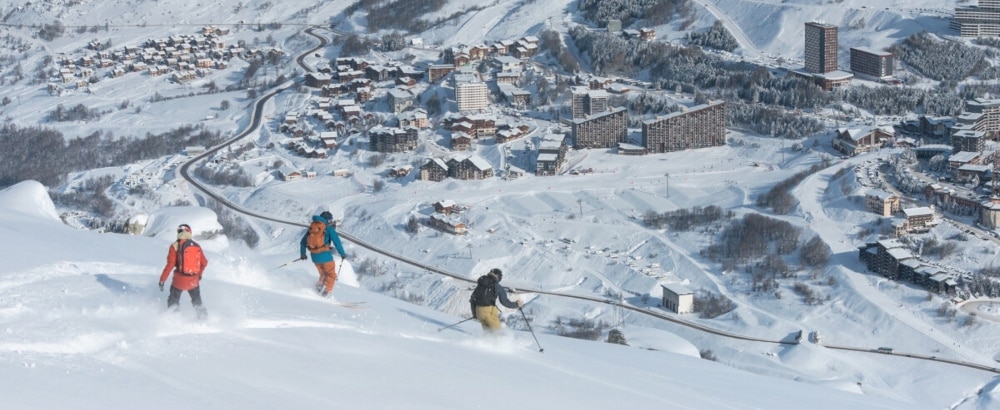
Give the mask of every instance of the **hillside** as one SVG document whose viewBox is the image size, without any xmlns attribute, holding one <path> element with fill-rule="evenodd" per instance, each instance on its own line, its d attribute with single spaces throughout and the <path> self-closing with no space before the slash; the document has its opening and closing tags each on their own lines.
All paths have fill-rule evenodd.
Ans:
<svg viewBox="0 0 1000 410">
<path fill-rule="evenodd" d="M 56 258 L 10 257 L 0 273 L 0 321 L 7 330 L 0 340 L 6 408 L 24 409 L 173 408 L 180 407 L 245 408 L 290 407 L 300 409 L 373 407 L 445 409 L 469 407 L 484 400 L 476 396 L 484 381 L 502 405 L 528 409 L 559 407 L 590 408 L 660 406 L 729 409 L 794 409 L 806 404 L 819 409 L 858 408 L 913 408 L 898 402 L 758 376 L 685 355 L 538 335 L 545 352 L 539 353 L 530 334 L 513 331 L 498 339 L 483 338 L 477 325 L 468 324 L 440 331 L 459 318 L 344 285 L 337 288 L 337 298 L 365 303 L 360 310 L 335 306 L 302 289 L 311 280 L 305 275 L 276 275 L 264 271 L 261 260 L 226 247 L 208 252 L 212 274 L 203 283 L 210 320 L 197 323 L 185 297 L 179 314 L 162 313 L 163 296 L 155 287 L 156 262 L 169 244 L 169 233 L 155 239 L 101 234 L 65 228 L 51 213 L 52 205 L 38 183 L 26 182 L 0 191 L 0 228 L 17 234 L 19 241 L 10 245 L 17 255 L 27 255 L 44 246 L 63 249 Z M 201 220 L 195 215 L 177 212 L 165 216 L 164 225 Z M 51 392 L 53 382 L 60 385 L 58 395 Z"/>
</svg>

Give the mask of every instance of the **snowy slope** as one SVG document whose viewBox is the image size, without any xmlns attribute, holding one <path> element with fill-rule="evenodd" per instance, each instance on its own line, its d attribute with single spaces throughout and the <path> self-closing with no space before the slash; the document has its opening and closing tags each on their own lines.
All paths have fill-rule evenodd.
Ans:
<svg viewBox="0 0 1000 410">
<path fill-rule="evenodd" d="M 346 286 L 337 287 L 338 299 L 365 302 L 362 310 L 338 307 L 307 292 L 308 277 L 270 276 L 250 254 L 236 260 L 226 252 L 209 252 L 210 265 L 202 289 L 211 317 L 206 323 L 196 323 L 185 296 L 180 314 L 164 314 L 164 295 L 156 290 L 157 258 L 170 243 L 164 239 L 90 233 L 60 226 L 47 211 L 19 211 L 6 207 L 0 212 L 0 229 L 19 240 L 0 272 L 0 351 L 5 409 L 178 408 L 494 408 L 499 405 L 521 408 L 631 408 L 646 407 L 736 409 L 848 408 L 904 409 L 913 405 L 754 375 L 687 355 L 538 335 L 545 353 L 539 353 L 529 333 L 509 331 L 501 338 L 483 338 L 477 324 L 465 324 L 442 332 L 438 329 L 462 319 Z M 27 182 L 0 192 L 0 201 L 25 208 L 46 200 L 39 185 Z M 37 252 L 52 247 L 60 252 Z"/>
</svg>

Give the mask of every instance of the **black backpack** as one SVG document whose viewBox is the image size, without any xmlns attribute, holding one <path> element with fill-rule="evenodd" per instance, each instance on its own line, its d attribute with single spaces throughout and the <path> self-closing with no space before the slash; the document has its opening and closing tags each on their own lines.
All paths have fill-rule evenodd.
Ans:
<svg viewBox="0 0 1000 410">
<path fill-rule="evenodd" d="M 474 290 L 470 299 L 473 304 L 477 306 L 494 306 L 497 298 L 495 287 L 496 289 L 497 280 L 492 275 L 482 275 L 477 282 L 477 286 Z"/>
</svg>

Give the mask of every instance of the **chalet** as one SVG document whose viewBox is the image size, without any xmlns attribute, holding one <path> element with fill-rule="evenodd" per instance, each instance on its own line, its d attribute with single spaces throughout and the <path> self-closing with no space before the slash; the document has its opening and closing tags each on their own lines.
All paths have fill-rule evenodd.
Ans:
<svg viewBox="0 0 1000 410">
<path fill-rule="evenodd" d="M 365 70 L 369 64 L 366 60 L 360 58 L 354 57 L 340 57 L 335 60 L 337 66 L 345 65 L 349 67 L 354 70 Z"/>
<path fill-rule="evenodd" d="M 419 177 L 420 180 L 439 182 L 449 177 L 449 168 L 446 162 L 438 158 L 433 158 L 419 168 L 420 172 Z"/>
<path fill-rule="evenodd" d="M 380 82 L 392 80 L 394 76 L 395 71 L 389 67 L 381 65 L 371 65 L 365 68 L 365 77 L 375 82 Z"/>
<path fill-rule="evenodd" d="M 975 182 L 977 185 L 992 178 L 992 165 L 966 164 L 959 167 L 955 172 L 954 179 L 958 182 Z"/>
<path fill-rule="evenodd" d="M 491 165 L 483 158 L 476 156 L 472 156 L 462 160 L 452 159 L 447 162 L 450 177 L 461 180 L 481 180 L 493 177 L 493 170 Z"/>
<path fill-rule="evenodd" d="M 404 111 L 396 115 L 400 127 L 415 127 L 419 129 L 422 129 L 430 127 L 429 119 L 426 110 L 420 108 Z"/>
<path fill-rule="evenodd" d="M 515 57 L 521 59 L 529 58 L 533 56 L 537 53 L 538 49 L 537 44 L 529 44 L 527 45 L 519 45 L 515 47 L 511 53 Z"/>
<path fill-rule="evenodd" d="M 454 65 L 430 65 L 428 69 L 428 75 L 427 73 L 428 82 L 434 83 L 443 78 L 456 69 Z"/>
<path fill-rule="evenodd" d="M 457 204 L 452 200 L 441 200 L 433 204 L 434 212 L 449 215 L 458 211 L 459 209 Z"/>
<path fill-rule="evenodd" d="M 344 92 L 344 88 L 343 84 L 339 83 L 332 83 L 321 87 L 321 96 L 326 97 L 338 97 Z"/>
<path fill-rule="evenodd" d="M 416 149 L 418 140 L 418 129 L 414 127 L 396 128 L 377 126 L 368 131 L 370 142 L 370 150 L 380 152 L 398 152 L 411 151 Z"/>
<path fill-rule="evenodd" d="M 494 137 L 497 131 L 496 118 L 488 114 L 479 114 L 463 115 L 454 113 L 443 119 L 444 126 L 455 132 L 465 132 L 477 138 Z"/>
<path fill-rule="evenodd" d="M 403 76 L 398 78 L 395 80 L 395 85 L 400 86 L 409 87 L 413 87 L 416 85 L 416 81 L 413 77 L 407 76 Z"/>
<path fill-rule="evenodd" d="M 390 168 L 388 171 L 388 176 L 394 178 L 400 178 L 404 177 L 408 175 L 412 172 L 413 168 L 412 166 L 401 166 L 403 167 Z"/>
<path fill-rule="evenodd" d="M 490 48 L 484 45 L 480 44 L 481 45 L 475 45 L 468 48 L 468 55 L 471 60 L 482 60 L 486 58 L 490 51 Z"/>
<path fill-rule="evenodd" d="M 317 88 L 321 88 L 331 83 L 332 77 L 330 74 L 322 73 L 313 73 L 311 72 L 306 74 L 305 79 L 305 85 L 310 87 Z"/>
<path fill-rule="evenodd" d="M 353 80 L 358 79 L 365 78 L 365 72 L 358 70 L 349 70 L 347 71 L 338 71 L 337 76 L 338 80 L 343 83 L 347 83 Z"/>
<path fill-rule="evenodd" d="M 451 146 L 452 150 L 459 151 L 465 151 L 471 149 L 472 145 L 473 139 L 470 135 L 464 132 L 453 132 L 451 136 Z"/>
<path fill-rule="evenodd" d="M 284 181 L 292 181 L 301 179 L 304 177 L 304 173 L 300 171 L 293 171 L 286 174 L 279 171 L 279 173 L 281 177 Z"/>
<path fill-rule="evenodd" d="M 417 68 L 409 66 L 401 66 L 397 68 L 399 78 L 408 77 L 412 83 L 408 85 L 414 86 L 416 82 L 423 79 L 425 74 L 423 70 L 418 70 Z"/>
<path fill-rule="evenodd" d="M 892 216 L 900 210 L 900 197 L 882 190 L 874 189 L 866 192 L 865 199 L 865 208 L 879 215 L 886 217 Z"/>
<path fill-rule="evenodd" d="M 521 74 L 517 72 L 504 71 L 496 74 L 495 76 L 495 80 L 498 85 L 503 84 L 510 84 L 515 86 L 520 82 Z"/>
<path fill-rule="evenodd" d="M 1000 225 L 1000 197 L 993 195 L 987 200 L 980 203 L 980 218 L 979 218 L 983 225 L 989 229 L 997 229 Z"/>
<path fill-rule="evenodd" d="M 498 55 L 493 57 L 494 64 L 498 67 L 501 72 L 518 72 L 522 71 L 523 63 L 520 59 L 505 55 Z"/>
<path fill-rule="evenodd" d="M 397 114 L 412 106 L 414 102 L 414 95 L 408 90 L 397 88 L 388 90 L 386 98 L 390 111 Z"/>
<path fill-rule="evenodd" d="M 365 78 L 356 78 L 344 83 L 344 91 L 348 91 L 355 92 L 363 88 L 369 88 L 375 86 L 371 79 Z"/>
<path fill-rule="evenodd" d="M 558 174 L 562 169 L 568 149 L 566 134 L 551 133 L 542 137 L 538 147 L 538 155 L 536 159 L 536 170 L 535 174 L 541 176 Z"/>
<path fill-rule="evenodd" d="M 982 159 L 980 152 L 960 151 L 949 156 L 948 159 L 949 167 L 953 172 L 965 165 L 971 165 L 980 164 Z"/>
<path fill-rule="evenodd" d="M 935 225 L 934 218 L 934 213 L 933 206 L 929 207 L 922 207 L 903 209 L 902 211 L 904 214 L 907 221 L 909 232 L 915 233 L 927 232 Z"/>
<path fill-rule="evenodd" d="M 373 91 L 371 87 L 361 87 L 355 91 L 357 102 L 363 103 L 371 99 L 372 93 Z"/>
<path fill-rule="evenodd" d="M 892 130 L 880 127 L 863 127 L 859 128 L 842 128 L 837 130 L 837 133 L 832 142 L 832 147 L 846 155 L 855 155 L 880 148 L 887 140 L 891 139 L 894 135 Z"/>
<path fill-rule="evenodd" d="M 526 134 L 521 129 L 517 128 L 512 128 L 510 129 L 505 129 L 497 131 L 495 138 L 495 142 L 498 144 L 509 142 L 522 137 Z"/>
<path fill-rule="evenodd" d="M 937 116 L 933 117 L 924 115 L 919 118 L 919 131 L 922 135 L 934 138 L 942 138 L 947 137 L 950 133 L 951 128 L 955 125 L 957 120 L 953 117 L 947 116 Z"/>
<path fill-rule="evenodd" d="M 531 92 L 517 87 L 511 84 L 498 83 L 498 88 L 503 99 L 512 107 L 521 107 L 525 106 L 531 102 Z"/>
<path fill-rule="evenodd" d="M 648 28 L 640 28 L 638 31 L 638 36 L 641 40 L 648 41 L 652 41 L 656 39 L 656 34 L 654 29 Z"/>
<path fill-rule="evenodd" d="M 461 235 L 467 232 L 466 224 L 456 217 L 448 215 L 438 214 L 436 213 L 429 216 L 429 224 L 433 227 L 455 235 Z"/>
<path fill-rule="evenodd" d="M 337 143 L 338 133 L 335 131 L 326 131 L 320 133 L 319 138 L 322 143 L 326 148 L 330 149 L 334 149 L 338 147 L 338 141 Z"/>
<path fill-rule="evenodd" d="M 511 47 L 515 42 L 512 40 L 502 40 L 497 42 L 490 46 L 492 53 L 502 55 L 508 54 Z"/>
</svg>

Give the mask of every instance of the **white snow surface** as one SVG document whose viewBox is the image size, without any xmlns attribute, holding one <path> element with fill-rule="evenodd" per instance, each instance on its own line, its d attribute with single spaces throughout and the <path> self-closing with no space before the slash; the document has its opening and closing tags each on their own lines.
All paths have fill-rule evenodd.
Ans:
<svg viewBox="0 0 1000 410">
<path fill-rule="evenodd" d="M 537 334 L 543 353 L 529 333 L 509 331 L 499 337 L 484 337 L 472 322 L 442 331 L 438 330 L 462 318 L 355 288 L 336 287 L 337 300 L 363 303 L 362 310 L 338 306 L 305 290 L 313 278 L 303 273 L 277 275 L 266 271 L 265 261 L 228 249 L 223 253 L 209 252 L 210 267 L 201 287 L 211 318 L 197 322 L 185 296 L 179 313 L 164 313 L 164 295 L 156 289 L 157 256 L 162 256 L 170 242 L 156 238 L 92 233 L 54 224 L 48 212 L 15 212 L 6 207 L 0 210 L 0 229 L 18 240 L 6 242 L 7 258 L 19 263 L 0 266 L 0 361 L 5 409 L 189 408 L 243 409 L 248 408 L 406 408 L 429 409 L 490 408 L 501 404 L 518 408 L 631 408 L 646 407 L 736 409 L 813 407 L 819 409 L 867 408 L 890 409 L 913 408 L 906 403 L 752 374 L 683 354 L 668 352 L 684 342 L 644 332 L 642 338 L 660 339 L 664 352 Z M 27 207 L 38 203 L 37 183 L 26 182 L 0 193 L 2 203 Z M 787 349 L 787 356 L 807 346 Z"/>
</svg>

